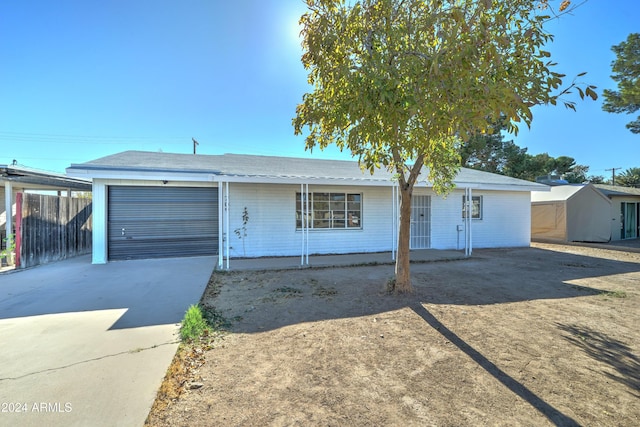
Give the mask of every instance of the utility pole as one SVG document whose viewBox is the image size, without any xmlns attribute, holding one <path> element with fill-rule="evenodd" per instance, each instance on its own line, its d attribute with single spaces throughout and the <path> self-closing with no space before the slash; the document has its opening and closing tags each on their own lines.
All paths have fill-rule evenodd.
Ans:
<svg viewBox="0 0 640 427">
<path fill-rule="evenodd" d="M 192 137 L 193 145 L 193 154 L 196 154 L 196 146 L 200 144 L 195 140 L 196 139 Z"/>
<path fill-rule="evenodd" d="M 605 169 L 605 171 L 612 171 L 612 185 L 615 186 L 615 171 L 621 169 L 620 167 L 616 167 L 618 168 Z"/>
</svg>

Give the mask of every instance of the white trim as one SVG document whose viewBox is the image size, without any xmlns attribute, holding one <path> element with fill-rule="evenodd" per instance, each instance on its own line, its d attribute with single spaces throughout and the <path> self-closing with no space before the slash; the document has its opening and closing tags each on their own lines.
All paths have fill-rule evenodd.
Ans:
<svg viewBox="0 0 640 427">
<path fill-rule="evenodd" d="M 94 180 L 92 187 L 92 229 L 92 264 L 103 264 L 107 263 L 108 255 L 108 250 L 107 246 L 108 240 L 107 224 L 108 188 L 107 183 Z"/>
<path fill-rule="evenodd" d="M 310 196 L 309 184 L 307 183 L 305 184 L 306 202 L 306 210 L 307 214 L 306 219 L 306 246 L 305 250 L 306 256 L 306 265 L 309 265 L 309 232 L 310 226 L 309 228 L 310 214 L 309 216 L 310 208 L 310 199 L 309 194 Z"/>
<path fill-rule="evenodd" d="M 170 172 L 156 171 L 139 171 L 135 170 L 127 171 L 99 170 L 67 168 L 67 176 L 83 179 L 87 179 L 87 177 L 94 179 L 123 180 L 140 180 L 163 181 L 183 181 L 206 182 L 211 182 L 216 181 L 213 174 L 209 172 L 204 172 L 200 173 L 194 172 L 168 171 Z"/>
<path fill-rule="evenodd" d="M 301 237 L 301 266 L 309 265 L 309 215 L 310 210 L 309 201 L 309 183 L 301 183 L 300 186 L 301 222 L 301 227 L 300 231 Z"/>
<path fill-rule="evenodd" d="M 396 255 L 398 243 L 399 231 L 398 229 L 399 225 L 399 208 L 400 210 L 399 202 L 399 186 L 397 182 L 392 186 L 392 198 L 391 202 L 392 206 L 391 225 L 392 229 L 392 260 L 396 260 Z"/>
<path fill-rule="evenodd" d="M 472 229 L 473 217 L 468 213 L 472 212 L 473 200 L 472 187 L 465 187 L 465 210 L 467 214 L 464 219 L 465 227 L 465 256 L 470 257 L 473 251 L 472 246 L 473 241 L 472 236 Z"/>
<path fill-rule="evenodd" d="M 521 185 L 501 184 L 479 183 L 460 182 L 454 181 L 454 184 L 458 187 L 460 187 L 478 190 L 493 191 L 520 191 L 524 192 L 537 191 L 551 191 L 549 186 L 533 183 L 530 185 Z"/>
<path fill-rule="evenodd" d="M 395 181 L 384 179 L 379 179 L 364 175 L 360 178 L 346 178 L 303 176 L 275 176 L 253 175 L 225 175 L 212 172 L 180 171 L 158 171 L 129 169 L 131 170 L 87 169 L 72 167 L 67 169 L 67 176 L 84 179 L 88 177 L 96 179 L 148 180 L 163 181 L 221 182 L 273 184 L 299 184 L 302 179 L 308 184 L 321 185 L 375 186 L 389 187 L 397 185 Z M 458 187 L 485 190 L 492 190 L 521 191 L 525 192 L 534 191 L 550 191 L 550 187 L 545 185 L 532 182 L 528 184 L 523 180 L 521 184 L 499 183 L 483 183 L 459 181 L 453 180 L 454 185 Z M 431 188 L 432 184 L 425 180 L 420 182 Z"/>
<path fill-rule="evenodd" d="M 305 209 L 305 203 L 306 199 L 304 189 L 304 185 L 302 182 L 300 185 L 300 193 L 301 215 L 300 219 L 301 223 L 301 260 L 300 262 L 301 266 L 304 265 L 305 239 L 305 233 L 306 223 L 305 219 L 307 213 Z"/>
</svg>

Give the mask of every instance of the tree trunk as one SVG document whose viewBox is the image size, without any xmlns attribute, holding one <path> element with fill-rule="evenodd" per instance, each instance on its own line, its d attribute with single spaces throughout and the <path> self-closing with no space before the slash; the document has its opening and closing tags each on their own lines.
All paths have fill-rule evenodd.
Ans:
<svg viewBox="0 0 640 427">
<path fill-rule="evenodd" d="M 405 189 L 401 186 L 400 191 L 401 195 L 400 212 L 400 224 L 395 271 L 396 276 L 393 289 L 395 293 L 408 293 L 412 292 L 410 273 L 410 239 L 411 217 L 411 202 L 413 187 L 408 185 Z"/>
</svg>

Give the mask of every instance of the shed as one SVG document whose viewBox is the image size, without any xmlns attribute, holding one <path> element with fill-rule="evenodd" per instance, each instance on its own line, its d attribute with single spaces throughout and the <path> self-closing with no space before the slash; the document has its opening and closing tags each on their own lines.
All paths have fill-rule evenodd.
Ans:
<svg viewBox="0 0 640 427">
<path fill-rule="evenodd" d="M 596 184 L 596 187 L 611 200 L 611 239 L 616 240 L 635 239 L 640 237 L 640 188 L 635 188 L 600 184 Z"/>
<path fill-rule="evenodd" d="M 531 239 L 549 239 L 570 242 L 574 241 L 587 242 L 608 242 L 611 238 L 611 201 L 592 184 L 581 184 L 577 185 L 563 185 L 551 187 L 549 192 L 532 191 L 531 196 L 532 205 L 531 222 Z"/>
</svg>

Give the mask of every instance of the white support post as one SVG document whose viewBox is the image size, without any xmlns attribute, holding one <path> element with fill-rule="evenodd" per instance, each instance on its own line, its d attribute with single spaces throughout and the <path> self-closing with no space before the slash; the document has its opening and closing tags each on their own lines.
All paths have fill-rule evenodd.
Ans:
<svg viewBox="0 0 640 427">
<path fill-rule="evenodd" d="M 309 263 L 309 184 L 301 183 L 300 191 L 301 225 L 301 233 L 302 237 L 301 242 L 301 266 L 308 265 Z"/>
<path fill-rule="evenodd" d="M 468 186 L 465 190 L 465 209 L 466 213 L 465 222 L 465 256 L 470 257 L 472 253 L 472 222 L 473 210 L 472 189 Z"/>
<path fill-rule="evenodd" d="M 229 230 L 230 232 L 229 215 L 230 206 L 229 197 L 229 184 L 228 180 L 225 184 L 225 230 L 226 262 L 226 269 L 229 270 L 230 256 L 230 243 Z"/>
<path fill-rule="evenodd" d="M 398 205 L 397 201 L 398 195 L 398 189 L 396 184 L 394 183 L 392 187 L 392 260 L 396 260 L 396 251 L 398 232 Z"/>
<path fill-rule="evenodd" d="M 306 188 L 305 187 L 306 198 L 305 196 L 306 204 L 306 211 L 307 215 L 305 220 L 306 224 L 305 231 L 306 229 L 306 238 L 305 240 L 306 244 L 305 251 L 306 261 L 306 265 L 309 265 L 309 216 L 310 218 L 309 211 L 309 183 L 305 184 Z"/>
<path fill-rule="evenodd" d="M 13 187 L 11 181 L 5 181 L 5 203 L 6 225 L 6 237 L 8 238 L 13 232 L 12 224 L 13 218 L 13 197 L 12 195 L 13 191 Z"/>
<path fill-rule="evenodd" d="M 92 264 L 105 264 L 108 260 L 108 207 L 109 203 L 108 196 L 108 187 L 103 180 L 94 180 L 92 186 Z"/>
<path fill-rule="evenodd" d="M 218 239 L 218 268 L 222 269 L 224 266 L 224 261 L 223 257 L 224 251 L 224 224 L 225 222 L 223 218 L 224 216 L 224 200 L 223 193 L 224 191 L 222 182 L 219 182 L 218 185 Z"/>
<path fill-rule="evenodd" d="M 473 193 L 471 188 L 469 188 L 469 201 L 471 209 L 470 211 L 469 226 L 469 249 L 468 256 L 471 256 L 473 251 L 473 238 L 472 240 L 473 232 L 473 226 L 472 228 L 473 222 Z"/>
<path fill-rule="evenodd" d="M 306 214 L 305 207 L 306 197 L 304 189 L 304 185 L 302 182 L 300 185 L 300 197 L 301 233 L 301 266 L 305 265 L 304 264 L 305 242 L 305 232 Z"/>
</svg>

